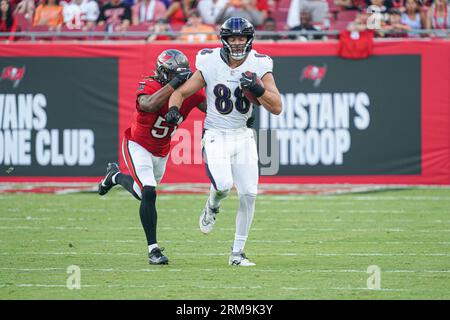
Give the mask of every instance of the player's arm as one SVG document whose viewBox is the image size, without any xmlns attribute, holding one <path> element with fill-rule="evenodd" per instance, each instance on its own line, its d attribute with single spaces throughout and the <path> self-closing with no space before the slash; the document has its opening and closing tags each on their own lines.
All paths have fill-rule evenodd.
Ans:
<svg viewBox="0 0 450 320">
<path fill-rule="evenodd" d="M 192 74 L 190 70 L 186 69 L 187 70 L 180 71 L 170 82 L 160 89 L 155 93 L 151 95 L 142 95 L 138 97 L 138 102 L 142 111 L 147 112 L 156 112 L 160 110 L 168 100 L 171 94 L 187 80 Z"/>
<path fill-rule="evenodd" d="M 140 95 L 138 98 L 138 102 L 140 107 L 142 111 L 147 112 L 156 112 L 160 110 L 168 100 L 170 96 L 175 90 L 168 84 L 167 84 L 155 93 L 151 95 Z"/>
<path fill-rule="evenodd" d="M 272 73 L 266 73 L 261 80 L 262 80 L 265 89 L 264 94 L 257 98 L 259 102 L 263 105 L 263 107 L 273 114 L 277 115 L 282 112 L 282 103 L 280 94 L 275 82 L 275 80 Z"/>
<path fill-rule="evenodd" d="M 205 86 L 206 84 L 200 71 L 197 70 L 186 82 L 173 92 L 169 99 L 169 111 L 166 115 L 165 118 L 168 123 L 177 123 L 180 116 L 179 110 L 184 100 L 192 95 L 199 90 Z"/>
</svg>

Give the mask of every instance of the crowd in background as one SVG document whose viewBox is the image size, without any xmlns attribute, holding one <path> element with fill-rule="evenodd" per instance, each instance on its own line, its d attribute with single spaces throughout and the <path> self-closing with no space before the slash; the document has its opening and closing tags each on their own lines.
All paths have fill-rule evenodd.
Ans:
<svg viewBox="0 0 450 320">
<path fill-rule="evenodd" d="M 217 40 L 217 29 L 228 17 L 239 16 L 248 19 L 258 30 L 273 31 L 287 30 L 298 31 L 306 30 L 311 31 L 346 29 L 352 31 L 362 31 L 374 25 L 378 36 L 418 36 L 417 29 L 450 29 L 449 0 L 272 0 L 0 0 L 0 32 L 27 30 L 65 30 L 128 31 L 144 30 L 158 32 L 180 31 L 181 35 L 175 37 L 169 34 L 152 34 L 148 40 L 152 41 L 176 39 L 189 42 L 201 42 Z M 272 40 L 291 39 L 307 40 L 324 39 L 323 35 L 315 33 L 304 36 L 260 35 L 260 39 Z M 282 3 L 286 10 L 284 16 L 279 10 Z"/>
</svg>

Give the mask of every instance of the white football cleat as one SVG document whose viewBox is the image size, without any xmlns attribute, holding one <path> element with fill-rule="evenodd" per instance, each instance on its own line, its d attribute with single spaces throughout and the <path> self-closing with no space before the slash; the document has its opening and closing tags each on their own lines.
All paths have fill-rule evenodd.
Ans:
<svg viewBox="0 0 450 320">
<path fill-rule="evenodd" d="M 211 232 L 213 228 L 214 223 L 215 225 L 216 216 L 219 212 L 219 207 L 217 208 L 211 208 L 209 205 L 209 199 L 208 199 L 204 209 L 199 219 L 199 226 L 202 233 L 207 234 Z"/>
<path fill-rule="evenodd" d="M 255 266 L 256 264 L 250 261 L 249 260 L 247 257 L 244 252 L 240 251 L 241 252 L 233 252 L 230 254 L 229 261 L 229 265 L 236 266 L 242 266 L 244 267 Z"/>
</svg>

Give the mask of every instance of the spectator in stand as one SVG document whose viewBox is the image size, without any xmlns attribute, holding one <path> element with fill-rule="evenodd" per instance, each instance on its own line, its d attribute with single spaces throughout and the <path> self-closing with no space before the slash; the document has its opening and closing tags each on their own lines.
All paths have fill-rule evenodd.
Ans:
<svg viewBox="0 0 450 320">
<path fill-rule="evenodd" d="M 164 18 L 167 10 L 164 4 L 159 0 L 138 0 L 134 6 L 133 4 L 132 11 L 132 21 L 133 25 L 137 25 L 143 23 L 154 22 L 159 19 Z"/>
<path fill-rule="evenodd" d="M 256 0 L 256 9 L 260 12 L 261 12 L 264 22 L 268 17 L 269 15 L 269 5 L 268 0 Z"/>
<path fill-rule="evenodd" d="M 199 13 L 196 9 L 193 9 L 188 19 L 187 23 L 181 30 L 182 34 L 178 39 L 182 41 L 201 43 L 207 41 L 217 41 L 218 39 L 217 35 L 215 34 L 215 30 L 212 26 L 208 25 L 202 23 L 202 19 Z M 207 33 L 214 33 L 212 34 L 205 34 Z"/>
<path fill-rule="evenodd" d="M 161 2 L 165 5 L 166 9 L 168 9 L 172 2 L 172 0 L 161 0 Z"/>
<path fill-rule="evenodd" d="M 361 10 L 367 8 L 367 4 L 365 0 L 334 0 L 334 4 L 347 10 Z"/>
<path fill-rule="evenodd" d="M 183 26 L 187 21 L 189 14 L 190 10 L 197 8 L 197 0 L 173 0 L 166 13 L 166 18 L 173 27 L 177 28 Z"/>
<path fill-rule="evenodd" d="M 435 0 L 431 6 L 428 11 L 426 25 L 426 29 L 450 29 L 450 6 L 447 0 Z"/>
<path fill-rule="evenodd" d="M 257 0 L 230 0 L 225 6 L 222 11 L 217 18 L 216 23 L 221 24 L 228 19 L 232 17 L 241 17 L 246 19 L 255 26 L 263 25 L 264 17 L 264 13 L 257 9 Z"/>
<path fill-rule="evenodd" d="M 391 0 L 370 0 L 370 4 L 367 9 L 370 16 L 369 20 L 369 29 L 379 30 L 383 29 L 386 24 L 389 23 L 389 16 L 388 12 L 392 6 Z"/>
<path fill-rule="evenodd" d="M 11 9 L 13 13 L 18 4 L 21 0 L 9 0 L 9 4 L 11 8 Z"/>
<path fill-rule="evenodd" d="M 312 22 L 312 14 L 310 10 L 305 9 L 300 12 L 300 19 L 301 23 L 297 26 L 294 27 L 289 30 L 291 31 L 320 31 L 320 29 L 313 25 Z M 313 40 L 319 40 L 323 39 L 323 35 L 314 35 L 308 34 L 310 35 L 289 36 L 289 39 L 293 40 L 297 39 L 298 40 L 304 41 Z"/>
<path fill-rule="evenodd" d="M 34 0 L 22 0 L 22 1 L 18 3 L 14 11 L 14 15 L 23 15 L 25 19 L 26 19 L 30 22 L 32 22 L 34 13 L 35 11 L 35 4 Z"/>
<path fill-rule="evenodd" d="M 424 7 L 428 9 L 434 2 L 434 0 L 422 0 L 420 1 Z"/>
<path fill-rule="evenodd" d="M 16 21 L 13 16 L 12 12 L 12 8 L 8 0 L 0 0 L 0 32 L 15 32 L 16 30 Z M 14 40 L 14 36 L 12 35 L 7 38 L 0 37 L 0 40 L 7 40 L 12 41 Z"/>
<path fill-rule="evenodd" d="M 367 6 L 373 10 L 377 10 L 381 13 L 387 13 L 393 6 L 392 0 L 366 0 Z"/>
<path fill-rule="evenodd" d="M 130 8 L 139 0 L 122 0 L 122 3 L 130 7 Z"/>
<path fill-rule="evenodd" d="M 390 0 L 392 9 L 396 9 L 402 13 L 405 11 L 405 5 L 406 1 L 404 0 Z"/>
<path fill-rule="evenodd" d="M 347 27 L 347 30 L 351 32 L 361 32 L 367 30 L 367 21 L 369 17 L 367 10 L 363 9 L 361 10 L 360 10 L 355 18 L 355 20 L 349 23 Z"/>
<path fill-rule="evenodd" d="M 40 5 L 36 9 L 36 10 L 33 22 L 33 26 L 48 26 L 52 29 L 57 28 L 62 26 L 63 22 L 63 7 L 59 4 L 59 0 L 42 0 Z"/>
<path fill-rule="evenodd" d="M 161 32 L 172 32 L 169 22 L 165 19 L 159 19 L 156 23 L 151 30 L 152 31 L 154 32 L 147 39 L 148 42 L 157 41 L 162 41 L 173 40 L 174 38 L 173 36 L 169 35 L 159 35 L 154 33 Z"/>
<path fill-rule="evenodd" d="M 206 24 L 213 25 L 216 23 L 217 18 L 222 11 L 229 0 L 200 0 L 197 7 L 204 23 Z"/>
<path fill-rule="evenodd" d="M 402 13 L 401 19 L 402 23 L 403 23 L 410 26 L 412 30 L 418 30 L 422 29 L 425 25 L 426 17 L 424 13 L 421 9 L 421 5 L 418 0 L 406 0 L 405 5 L 405 12 Z"/>
<path fill-rule="evenodd" d="M 268 31 L 274 33 L 277 31 L 277 27 L 275 18 L 269 17 L 265 19 L 262 27 L 262 31 Z M 258 39 L 263 40 L 272 40 L 277 41 L 282 39 L 282 38 L 279 34 L 276 34 L 272 35 L 262 35 L 258 37 Z"/>
<path fill-rule="evenodd" d="M 329 21 L 327 21 L 329 16 L 329 8 L 327 0 L 292 0 L 289 8 L 287 20 L 287 26 L 290 28 L 300 25 L 300 17 L 298 13 L 304 10 L 310 10 L 312 17 L 312 23 L 318 23 L 327 25 Z"/>
<path fill-rule="evenodd" d="M 107 31 L 125 31 L 131 23 L 131 8 L 127 5 L 121 2 L 121 0 L 111 0 L 103 5 L 100 10 L 100 14 L 97 22 L 98 26 L 105 26 Z"/>
<path fill-rule="evenodd" d="M 99 16 L 99 8 L 97 2 L 94 0 L 73 0 L 70 4 L 65 5 L 63 9 L 64 25 L 69 29 L 76 29 L 89 30 L 94 28 L 97 20 Z"/>
<path fill-rule="evenodd" d="M 388 31 L 388 33 L 380 33 L 381 36 L 400 38 L 401 37 L 408 37 L 408 31 L 412 30 L 411 29 L 409 25 L 402 23 L 401 18 L 401 13 L 399 10 L 395 9 L 391 9 L 389 12 L 389 18 L 388 22 L 383 28 L 384 31 Z"/>
</svg>

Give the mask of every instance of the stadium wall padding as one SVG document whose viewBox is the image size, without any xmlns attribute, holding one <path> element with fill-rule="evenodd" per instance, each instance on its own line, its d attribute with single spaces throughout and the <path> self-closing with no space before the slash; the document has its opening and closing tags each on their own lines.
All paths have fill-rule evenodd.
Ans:
<svg viewBox="0 0 450 320">
<path fill-rule="evenodd" d="M 274 61 L 274 75 L 283 100 L 284 112 L 279 116 L 271 116 L 261 107 L 255 107 L 257 137 L 260 154 L 277 154 L 276 149 L 265 150 L 272 136 L 279 144 L 277 162 L 263 156 L 261 160 L 261 183 L 353 183 L 398 184 L 450 184 L 450 42 L 443 40 L 376 41 L 373 56 L 364 60 L 348 60 L 337 57 L 338 43 L 334 41 L 322 43 L 254 43 L 257 52 L 270 55 Z M 0 47 L 0 181 L 96 181 L 103 175 L 107 162 L 119 161 L 122 169 L 127 170 L 121 155 L 121 142 L 124 130 L 128 127 L 135 107 L 135 94 L 140 78 L 152 74 L 157 55 L 164 49 L 176 48 L 187 54 L 195 71 L 195 54 L 207 45 L 172 43 L 40 43 L 4 43 Z M 173 148 L 163 182 L 208 182 L 201 156 L 202 113 L 195 109 L 173 136 Z M 272 172 L 274 167 L 277 175 L 263 175 Z"/>
</svg>

